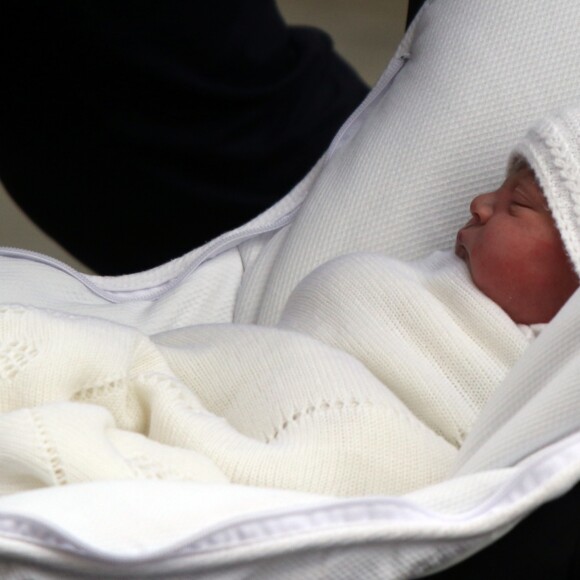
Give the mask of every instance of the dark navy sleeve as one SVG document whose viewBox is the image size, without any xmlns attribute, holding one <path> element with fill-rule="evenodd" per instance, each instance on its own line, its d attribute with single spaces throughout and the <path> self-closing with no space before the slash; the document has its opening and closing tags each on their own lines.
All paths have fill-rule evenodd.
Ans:
<svg viewBox="0 0 580 580">
<path fill-rule="evenodd" d="M 313 28 L 286 26 L 273 0 L 162 0 L 4 0 L 0 7 L 0 40 L 3 102 L 0 111 L 0 178 L 12 197 L 43 229 L 100 274 L 119 274 L 146 269 L 183 254 L 223 232 L 247 222 L 288 192 L 318 160 L 345 119 L 367 94 L 369 88 L 334 50 L 328 34 Z"/>
<path fill-rule="evenodd" d="M 513 530 L 485 549 L 453 567 L 429 577 L 435 580 L 488 580 L 492 578 L 498 580 L 577 580 L 580 576 L 580 483 L 567 494 L 542 506 L 518 524 Z"/>
</svg>

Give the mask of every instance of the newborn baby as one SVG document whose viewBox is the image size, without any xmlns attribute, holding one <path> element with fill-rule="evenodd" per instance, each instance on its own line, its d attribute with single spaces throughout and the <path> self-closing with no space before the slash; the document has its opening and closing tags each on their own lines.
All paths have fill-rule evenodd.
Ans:
<svg viewBox="0 0 580 580">
<path fill-rule="evenodd" d="M 569 180 L 580 176 L 580 128 L 574 124 L 580 113 L 572 109 L 533 129 L 513 152 L 506 181 L 496 190 L 476 197 L 471 204 L 471 218 L 458 234 L 455 252 L 441 252 L 409 264 L 378 254 L 356 254 L 332 260 L 306 277 L 293 292 L 276 327 L 227 324 L 191 326 L 148 337 L 131 328 L 98 319 L 9 306 L 0 309 L 0 358 L 6 362 L 0 376 L 0 493 L 99 479 L 140 478 L 171 479 L 275 487 L 335 495 L 400 494 L 443 480 L 450 472 L 460 447 L 483 406 L 541 328 L 554 317 L 578 286 L 580 230 Z"/>
<path fill-rule="evenodd" d="M 517 323 L 530 324 L 549 322 L 578 287 L 578 278 L 546 199 L 532 169 L 522 157 L 512 160 L 507 180 L 495 191 L 477 196 L 471 203 L 470 209 L 472 217 L 457 235 L 456 254 L 466 262 L 473 282 L 485 294 L 495 302 Z M 552 203 L 556 208 L 564 202 L 552 193 Z"/>
</svg>

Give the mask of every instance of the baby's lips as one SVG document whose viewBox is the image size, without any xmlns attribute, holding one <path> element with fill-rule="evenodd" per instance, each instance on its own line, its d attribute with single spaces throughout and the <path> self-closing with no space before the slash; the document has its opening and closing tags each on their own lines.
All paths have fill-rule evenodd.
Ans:
<svg viewBox="0 0 580 580">
<path fill-rule="evenodd" d="M 463 241 L 464 231 L 478 224 L 478 219 L 474 216 L 461 228 L 458 231 L 456 238 L 456 244 L 462 243 Z"/>
<path fill-rule="evenodd" d="M 459 257 L 463 259 L 467 258 L 468 254 L 465 245 L 465 234 L 467 229 L 472 225 L 475 225 L 471 221 L 457 232 L 455 246 L 455 254 Z"/>
<path fill-rule="evenodd" d="M 457 235 L 456 240 L 455 249 L 455 253 L 459 258 L 464 259 L 466 256 L 466 250 L 461 241 L 461 234 L 463 230 L 460 230 Z"/>
</svg>

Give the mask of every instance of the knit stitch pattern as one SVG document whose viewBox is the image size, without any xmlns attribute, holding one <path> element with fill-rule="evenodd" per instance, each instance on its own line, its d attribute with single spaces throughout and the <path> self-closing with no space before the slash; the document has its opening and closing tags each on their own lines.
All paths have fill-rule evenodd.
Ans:
<svg viewBox="0 0 580 580">
<path fill-rule="evenodd" d="M 528 131 L 526 135 L 514 149 L 508 163 L 512 165 L 522 158 L 526 160 L 532 168 L 541 186 L 564 243 L 566 249 L 576 272 L 580 277 L 580 107 L 574 106 L 557 112 L 544 119 Z"/>
<path fill-rule="evenodd" d="M 35 345 L 32 356 L 25 357 L 16 372 L 5 372 L 0 378 L 0 492 L 7 493 L 52 485 L 107 479 L 168 479 L 215 483 L 234 483 L 338 495 L 401 494 L 442 480 L 448 475 L 462 443 L 486 401 L 527 346 L 529 340 L 499 307 L 479 292 L 471 282 L 464 263 L 450 253 L 439 253 L 414 264 L 404 264 L 381 255 L 357 254 L 333 261 L 319 268 L 296 289 L 277 327 L 223 324 L 189 326 L 149 337 L 138 331 L 103 320 L 31 308 L 5 307 L 0 313 L 0 344 Z"/>
</svg>

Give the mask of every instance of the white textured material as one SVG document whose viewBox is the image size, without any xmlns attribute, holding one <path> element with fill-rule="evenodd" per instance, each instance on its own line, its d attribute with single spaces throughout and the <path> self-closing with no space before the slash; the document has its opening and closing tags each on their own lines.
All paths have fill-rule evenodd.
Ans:
<svg viewBox="0 0 580 580">
<path fill-rule="evenodd" d="M 306 278 L 293 294 L 278 328 L 243 325 L 196 325 L 148 337 L 131 328 L 88 317 L 14 306 L 0 309 L 0 493 L 14 493 L 42 487 L 108 479 L 152 479 L 241 484 L 339 495 L 400 494 L 442 481 L 449 473 L 459 448 L 487 400 L 529 343 L 517 325 L 494 303 L 476 289 L 463 262 L 449 252 L 440 252 L 412 266 L 374 254 L 356 254 L 328 262 Z"/>
<path fill-rule="evenodd" d="M 579 102 L 580 80 L 577 76 L 579 3 L 572 0 L 547 3 L 541 0 L 526 0 L 523 4 L 501 0 L 470 1 L 436 0 L 427 6 L 411 35 L 403 42 L 395 59 L 405 58 L 405 65 L 347 145 L 337 150 L 320 173 L 275 256 L 265 253 L 270 272 L 259 313 L 245 312 L 243 291 L 236 307 L 237 320 L 245 322 L 275 323 L 292 289 L 313 268 L 332 257 L 353 251 L 383 251 L 403 259 L 412 259 L 452 245 L 455 231 L 466 220 L 468 203 L 475 194 L 494 189 L 503 181 L 508 153 L 529 126 L 554 108 Z"/>
<path fill-rule="evenodd" d="M 580 436 L 563 440 L 517 466 L 470 476 L 401 498 L 375 497 L 339 500 L 313 495 L 237 486 L 209 486 L 175 482 L 107 482 L 41 490 L 0 498 L 0 532 L 2 552 L 0 575 L 10 580 L 28 578 L 58 580 L 83 577 L 95 580 L 109 577 L 217 580 L 255 578 L 259 579 L 319 577 L 322 569 L 328 577 L 344 579 L 388 579 L 416 577 L 480 548 L 504 533 L 539 504 L 559 496 L 580 479 Z"/>
<path fill-rule="evenodd" d="M 160 268 L 158 281 L 148 280 L 142 288 L 128 286 L 125 294 L 136 297 L 128 301 L 114 302 L 104 299 L 93 292 L 82 283 L 82 274 L 79 280 L 47 264 L 21 259 L 2 257 L 0 267 L 3 283 L 0 287 L 0 303 L 19 303 L 65 311 L 76 314 L 94 316 L 135 327 L 147 333 L 153 333 L 193 323 L 201 324 L 209 322 L 228 322 L 232 319 L 236 295 L 243 269 L 239 252 L 235 249 L 224 253 L 217 258 L 204 264 L 197 270 L 196 275 L 187 277 L 180 284 L 153 300 L 141 296 L 150 288 L 164 284 L 167 268 Z"/>
<path fill-rule="evenodd" d="M 92 282 L 126 294 L 123 304 L 101 300 L 68 275 L 25 260 L 2 260 L 1 302 L 26 297 L 27 303 L 124 321 L 150 333 L 197 321 L 277 322 L 293 289 L 313 269 L 329 258 L 352 251 L 384 251 L 407 259 L 450 245 L 456 228 L 467 219 L 467 202 L 474 194 L 497 187 L 504 175 L 506 156 L 528 126 L 548 112 L 580 101 L 580 35 L 580 3 L 576 0 L 432 0 L 427 3 L 377 87 L 339 135 L 330 152 L 293 193 L 253 223 L 261 228 L 298 209 L 296 218 L 276 232 L 253 239 L 252 224 L 240 230 L 247 240 L 233 250 L 231 235 L 213 246 L 204 265 L 180 280 L 204 249 L 145 274 Z M 497 539 L 538 506 L 565 493 L 580 480 L 580 298 L 577 294 L 535 341 L 491 397 L 461 449 L 452 479 L 402 497 L 360 498 L 338 501 L 311 495 L 245 487 L 166 482 L 106 482 L 33 491 L 0 498 L 0 575 L 7 579 L 84 577 L 179 578 L 304 578 L 325 575 L 335 578 L 409 578 L 448 566 Z M 172 279 L 199 291 L 182 314 L 178 301 L 158 293 L 156 300 L 132 300 L 142 289 L 162 287 Z M 230 259 L 237 265 L 228 276 Z M 223 300 L 217 296 L 226 283 Z M 220 246 L 232 253 L 219 254 Z"/>
<path fill-rule="evenodd" d="M 518 158 L 523 158 L 530 164 L 541 186 L 555 220 L 576 273 L 580 276 L 580 107 L 570 107 L 545 118 L 531 129 L 513 151 L 510 164 L 516 163 Z"/>
</svg>

